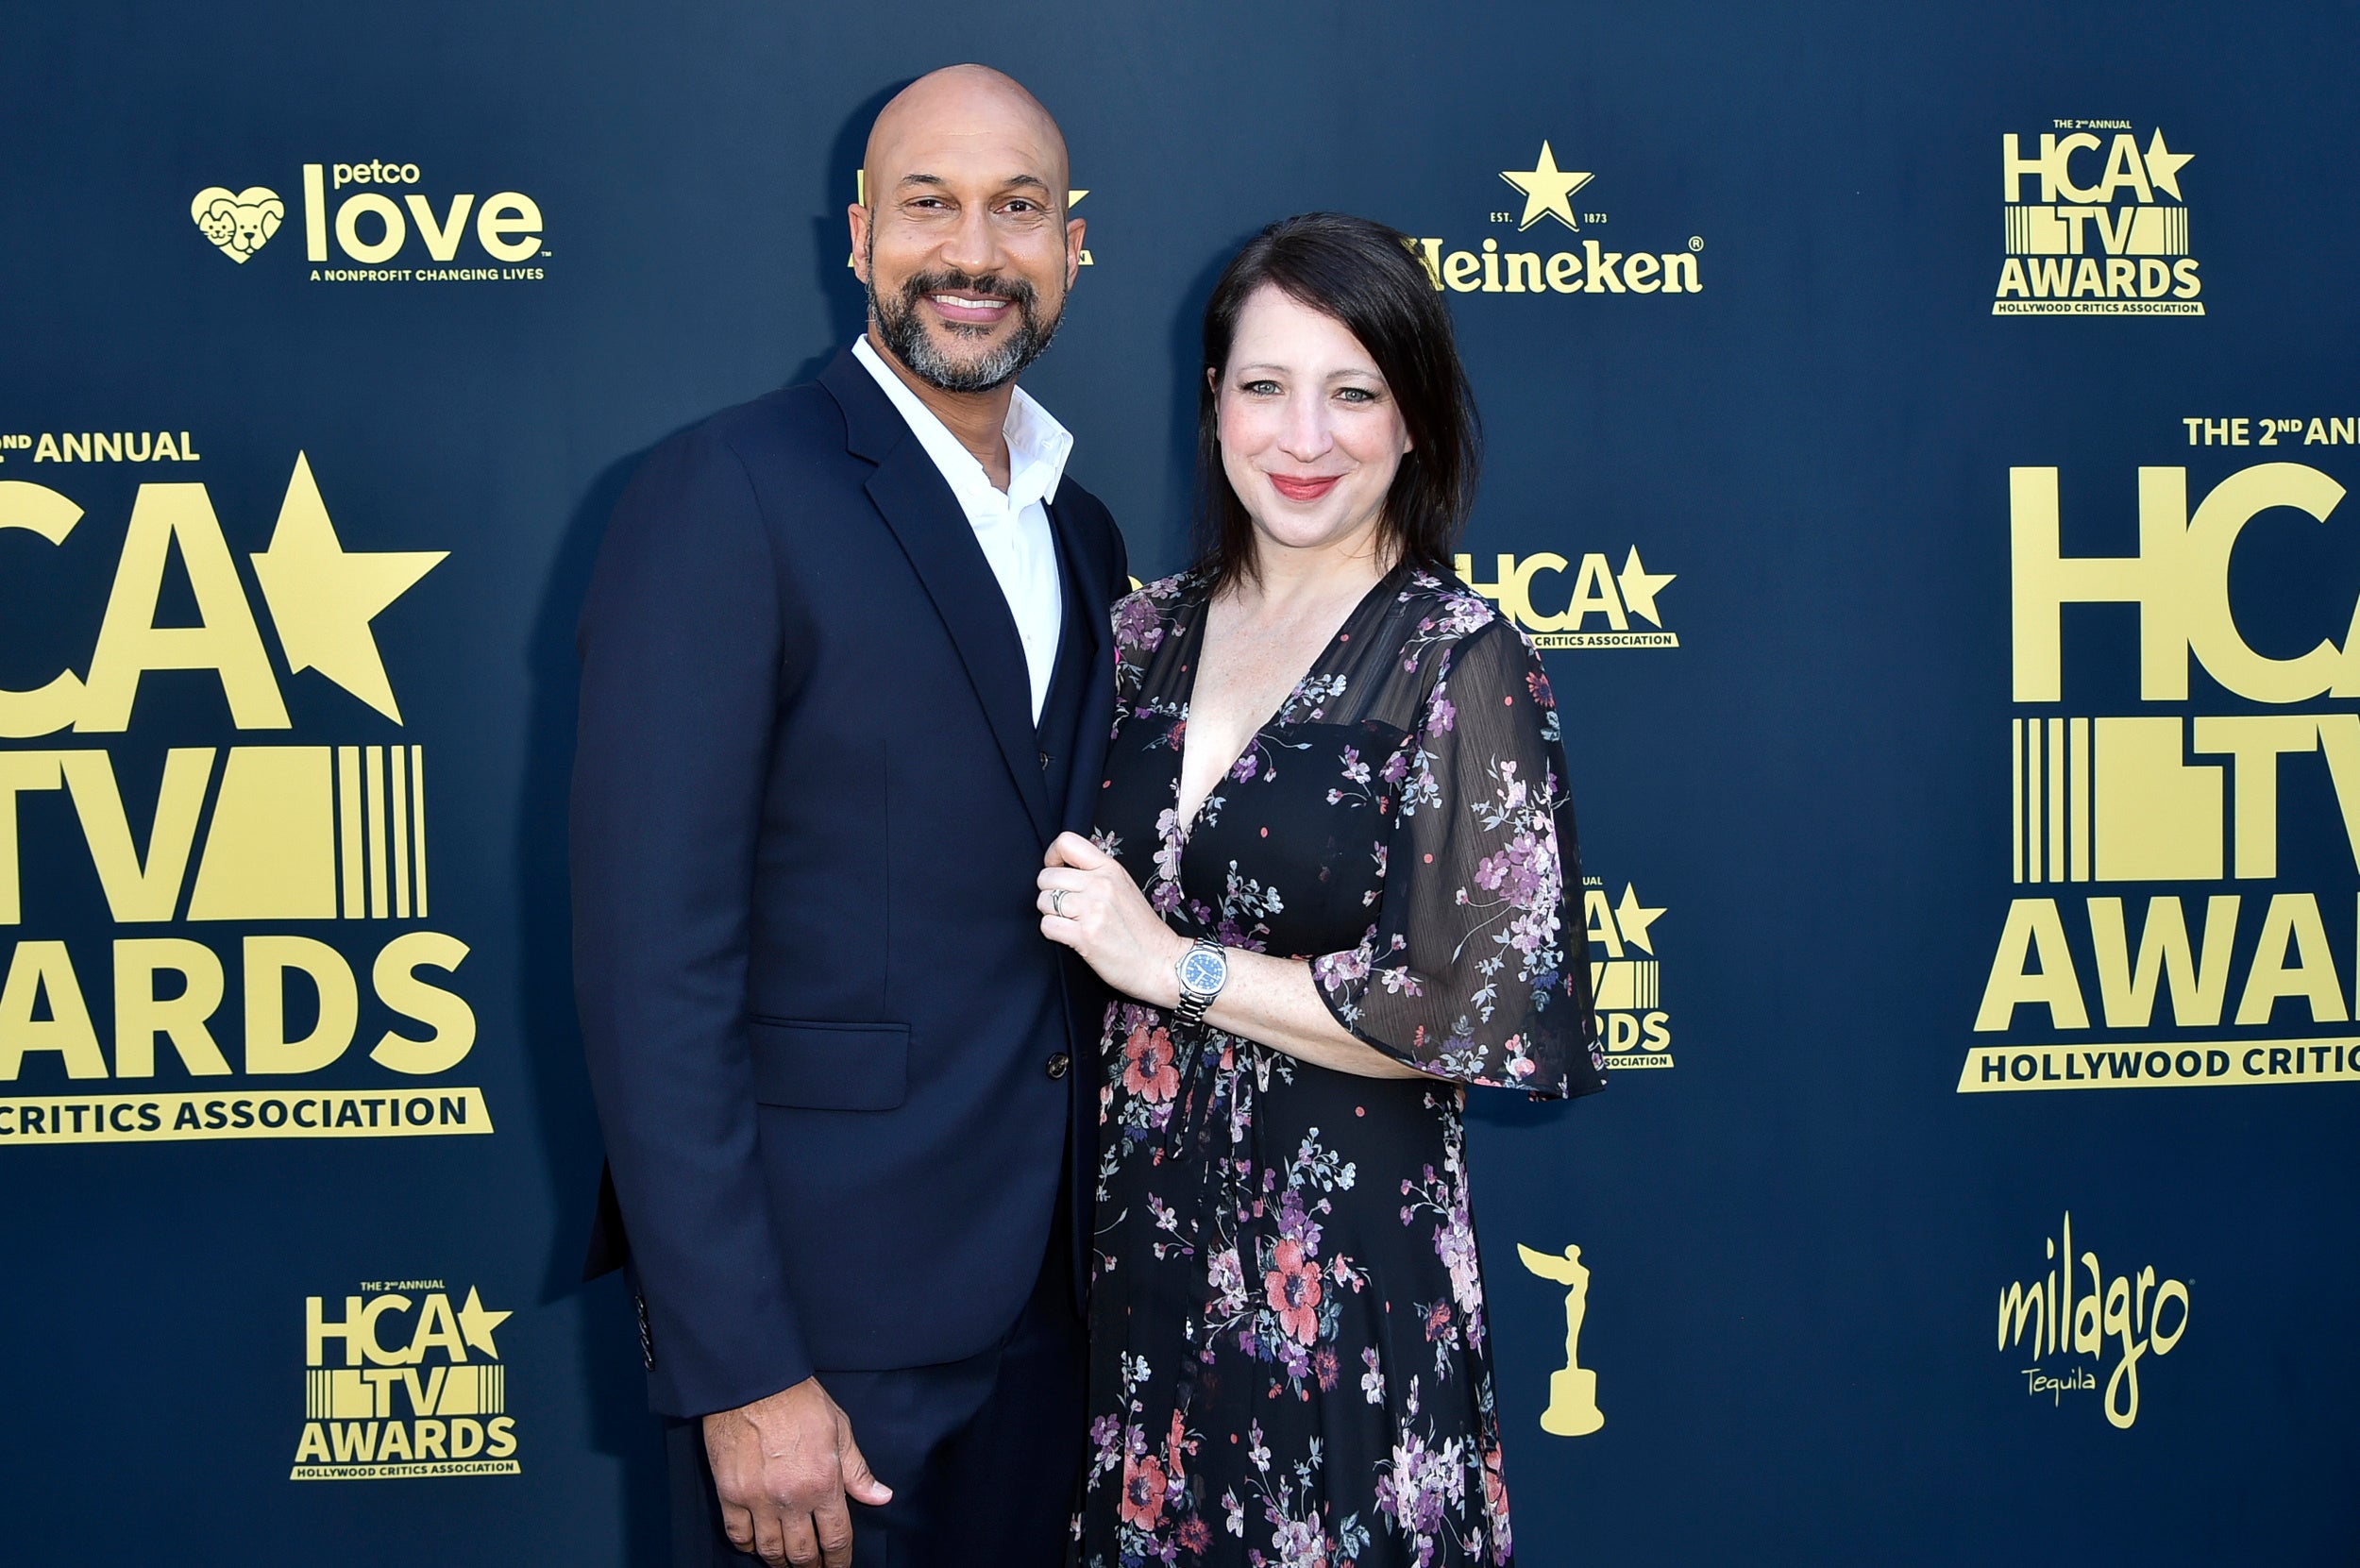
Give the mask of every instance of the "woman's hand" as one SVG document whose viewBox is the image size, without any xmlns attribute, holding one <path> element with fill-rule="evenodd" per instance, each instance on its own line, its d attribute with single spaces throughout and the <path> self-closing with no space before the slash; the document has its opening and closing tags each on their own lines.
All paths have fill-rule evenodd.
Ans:
<svg viewBox="0 0 2360 1568">
<path fill-rule="evenodd" d="M 1155 1006 L 1171 1008 L 1179 1001 L 1177 964 L 1192 944 L 1167 927 L 1120 864 L 1084 837 L 1070 832 L 1061 834 L 1048 851 L 1037 880 L 1041 932 L 1050 939 L 1071 948 L 1115 990 Z"/>
<path fill-rule="evenodd" d="M 1078 835 L 1065 833 L 1049 848 L 1037 883 L 1042 935 L 1075 950 L 1113 989 L 1167 1011 L 1179 1004 L 1178 963 L 1193 944 L 1163 923 L 1119 862 Z M 1205 1017 L 1214 1028 L 1265 1044 L 1323 1068 L 1366 1077 L 1419 1079 L 1429 1075 L 1350 1035 L 1321 1002 L 1308 962 L 1234 949 L 1228 953 L 1229 979 Z"/>
</svg>

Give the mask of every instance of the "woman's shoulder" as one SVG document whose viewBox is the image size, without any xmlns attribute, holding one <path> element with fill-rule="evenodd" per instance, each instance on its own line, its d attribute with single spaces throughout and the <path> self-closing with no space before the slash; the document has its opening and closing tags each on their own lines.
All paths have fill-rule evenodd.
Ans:
<svg viewBox="0 0 2360 1568">
<path fill-rule="evenodd" d="M 1510 652 L 1525 652 L 1523 632 L 1488 599 L 1453 576 L 1412 567 L 1397 593 L 1393 617 L 1402 644 L 1404 667 L 1433 667 L 1440 662 L 1454 662 L 1472 644 Z"/>
<path fill-rule="evenodd" d="M 1470 588 L 1455 575 L 1413 567 L 1407 572 L 1396 601 L 1417 616 L 1420 630 L 1435 635 L 1457 639 L 1470 635 L 1503 620 L 1493 602 Z"/>
<path fill-rule="evenodd" d="M 1141 661 L 1160 648 L 1185 607 L 1202 597 L 1201 573 L 1185 570 L 1146 583 L 1115 602 L 1111 615 L 1119 655 L 1128 661 Z"/>
<path fill-rule="evenodd" d="M 1415 691 L 1423 712 L 1422 728 L 1438 722 L 1445 732 L 1471 696 L 1490 705 L 1490 696 L 1528 696 L 1530 710 L 1541 715 L 1544 734 L 1556 737 L 1556 699 L 1539 651 L 1520 626 L 1455 577 L 1419 570 L 1411 572 L 1398 594 L 1393 685 L 1405 693 Z"/>
</svg>

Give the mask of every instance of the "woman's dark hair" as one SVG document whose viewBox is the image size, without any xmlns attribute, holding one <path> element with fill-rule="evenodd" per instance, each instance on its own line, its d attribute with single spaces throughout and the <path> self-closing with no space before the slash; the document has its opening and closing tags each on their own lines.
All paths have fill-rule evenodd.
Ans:
<svg viewBox="0 0 2360 1568">
<path fill-rule="evenodd" d="M 1379 525 L 1382 554 L 1442 575 L 1451 571 L 1451 553 L 1473 503 L 1480 463 L 1480 427 L 1470 385 L 1457 353 L 1451 320 L 1427 269 L 1404 235 L 1381 224 L 1343 214 L 1318 211 L 1281 220 L 1252 238 L 1224 268 L 1208 301 L 1204 327 L 1204 363 L 1212 374 L 1200 378 L 1198 568 L 1210 573 L 1215 590 L 1258 573 L 1253 522 L 1224 474 L 1219 439 L 1218 389 L 1244 305 L 1265 284 L 1346 327 L 1372 358 L 1401 412 L 1411 445 L 1390 488 Z"/>
</svg>

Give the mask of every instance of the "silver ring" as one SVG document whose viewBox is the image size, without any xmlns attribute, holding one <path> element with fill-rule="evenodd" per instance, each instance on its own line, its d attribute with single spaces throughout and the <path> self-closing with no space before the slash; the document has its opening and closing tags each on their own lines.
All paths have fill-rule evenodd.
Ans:
<svg viewBox="0 0 2360 1568">
<path fill-rule="evenodd" d="M 1052 891 L 1052 914 L 1059 918 L 1065 918 L 1062 906 L 1062 902 L 1070 890 L 1064 889 L 1056 889 Z"/>
</svg>

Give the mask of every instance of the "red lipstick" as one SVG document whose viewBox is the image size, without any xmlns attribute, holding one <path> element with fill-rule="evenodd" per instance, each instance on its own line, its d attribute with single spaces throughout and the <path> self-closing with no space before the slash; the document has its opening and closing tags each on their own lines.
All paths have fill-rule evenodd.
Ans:
<svg viewBox="0 0 2360 1568">
<path fill-rule="evenodd" d="M 1272 485 L 1280 495 L 1292 501 L 1306 502 L 1322 497 L 1339 482 L 1340 476 L 1307 478 L 1291 478 L 1273 474 L 1269 476 Z"/>
</svg>

